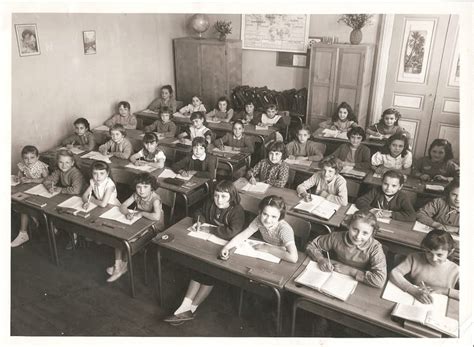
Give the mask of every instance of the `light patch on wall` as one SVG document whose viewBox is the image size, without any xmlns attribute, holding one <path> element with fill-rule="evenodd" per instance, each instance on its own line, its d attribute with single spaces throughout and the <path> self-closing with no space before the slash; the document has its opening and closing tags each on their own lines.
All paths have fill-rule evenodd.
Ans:
<svg viewBox="0 0 474 347">
<path fill-rule="evenodd" d="M 423 100 L 423 96 L 404 95 L 402 94 L 394 94 L 393 105 L 397 107 L 409 108 L 414 109 L 421 109 L 422 104 Z"/>
<path fill-rule="evenodd" d="M 448 100 L 444 100 L 443 108 L 443 112 L 448 113 L 459 114 L 460 102 L 456 100 L 452 100 L 446 99 Z"/>
</svg>

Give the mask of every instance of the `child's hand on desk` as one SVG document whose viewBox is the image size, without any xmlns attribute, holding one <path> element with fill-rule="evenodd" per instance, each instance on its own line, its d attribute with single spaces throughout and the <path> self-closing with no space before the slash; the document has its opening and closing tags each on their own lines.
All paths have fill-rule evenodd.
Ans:
<svg viewBox="0 0 474 347">
<path fill-rule="evenodd" d="M 58 192 L 62 191 L 61 190 L 61 188 L 59 187 L 52 186 L 49 190 L 50 193 L 52 194 Z"/>
<path fill-rule="evenodd" d="M 141 218 L 141 213 L 139 212 L 132 212 L 134 213 L 129 213 L 126 215 L 126 219 L 128 220 L 132 220 L 134 217 Z"/>
<path fill-rule="evenodd" d="M 333 130 L 338 130 L 336 126 L 334 125 L 333 125 L 328 129 Z"/>
<path fill-rule="evenodd" d="M 356 269 L 344 264 L 335 262 L 334 267 L 334 271 L 338 272 L 339 273 L 354 277 L 356 277 L 357 270 Z"/>
<path fill-rule="evenodd" d="M 329 194 L 329 193 L 325 191 L 321 191 L 319 194 L 321 197 L 326 198 Z"/>
<path fill-rule="evenodd" d="M 18 176 L 17 179 L 16 178 L 15 182 L 28 183 L 29 183 L 33 180 L 31 179 L 26 177 L 22 177 L 18 179 Z"/>
<path fill-rule="evenodd" d="M 89 208 L 90 204 L 91 203 L 87 201 L 85 202 L 84 202 L 82 207 L 83 207 L 84 210 L 87 210 Z"/>
<path fill-rule="evenodd" d="M 334 266 L 332 264 L 328 259 L 324 258 L 317 261 L 318 265 L 322 271 L 327 272 L 331 272 L 334 270 Z"/>
<path fill-rule="evenodd" d="M 431 177 L 430 176 L 426 174 L 422 174 L 420 177 L 420 180 L 423 181 L 427 181 L 431 180 Z"/>
<path fill-rule="evenodd" d="M 295 159 L 298 160 L 308 160 L 308 157 L 304 156 L 296 156 Z"/>
<path fill-rule="evenodd" d="M 411 294 L 415 297 L 415 299 L 419 301 L 424 304 L 431 304 L 433 301 L 433 299 L 431 295 L 430 294 L 430 290 L 421 288 L 415 288 L 417 289 L 413 290 Z"/>
<path fill-rule="evenodd" d="M 448 225 L 443 225 L 439 228 L 445 231 L 455 233 L 459 231 L 459 227 Z"/>
<path fill-rule="evenodd" d="M 256 244 L 252 246 L 255 250 L 266 252 L 268 252 L 271 248 L 271 246 L 264 243 L 260 244 Z"/>
<path fill-rule="evenodd" d="M 257 179 L 256 181 L 255 177 L 251 176 L 253 177 L 250 177 L 249 182 L 250 184 L 255 185 L 257 184 Z"/>
<path fill-rule="evenodd" d="M 185 144 L 186 140 L 185 137 L 179 137 L 179 139 L 180 143 Z"/>
<path fill-rule="evenodd" d="M 99 148 L 99 152 L 103 155 L 107 155 L 107 149 L 105 148 L 101 148 L 103 149 Z"/>
<path fill-rule="evenodd" d="M 288 159 L 293 160 L 297 159 L 296 158 L 294 155 L 290 155 L 289 154 Z"/>
<path fill-rule="evenodd" d="M 66 145 L 66 148 L 70 150 L 70 149 L 74 148 L 74 145 L 71 143 L 70 143 Z"/>
<path fill-rule="evenodd" d="M 181 170 L 180 169 L 179 174 L 184 177 L 188 177 L 188 175 L 189 175 L 187 171 L 183 170 Z"/>
<path fill-rule="evenodd" d="M 446 182 L 450 181 L 449 178 L 442 175 L 437 175 L 433 177 L 434 180 L 439 181 Z"/>
<path fill-rule="evenodd" d="M 311 194 L 306 192 L 303 197 L 305 202 L 309 202 L 312 201 L 312 197 Z"/>
<path fill-rule="evenodd" d="M 138 166 L 142 166 L 145 165 L 145 162 L 141 160 L 136 160 L 134 164 L 134 165 Z"/>
</svg>

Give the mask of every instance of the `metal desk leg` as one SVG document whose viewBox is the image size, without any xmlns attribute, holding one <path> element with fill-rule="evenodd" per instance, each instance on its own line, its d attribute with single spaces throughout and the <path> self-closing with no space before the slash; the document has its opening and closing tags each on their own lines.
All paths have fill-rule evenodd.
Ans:
<svg viewBox="0 0 474 347">
<path fill-rule="evenodd" d="M 277 299 L 277 308 L 276 327 L 276 335 L 279 336 L 281 335 L 281 294 L 279 290 L 277 288 L 271 287 L 275 294 Z"/>
<path fill-rule="evenodd" d="M 55 230 L 54 224 L 51 219 L 48 223 L 49 225 L 50 234 L 51 240 L 51 245 L 52 243 L 54 261 L 57 267 L 59 264 L 59 260 L 57 248 Z"/>
<path fill-rule="evenodd" d="M 292 315 L 291 332 L 291 336 L 294 337 L 295 335 L 295 329 L 296 315 L 298 307 L 299 302 L 296 298 L 292 306 Z"/>
<path fill-rule="evenodd" d="M 262 158 L 266 158 L 266 154 L 265 139 L 263 135 L 257 135 L 260 139 L 262 143 L 262 150 L 261 155 L 262 153 Z"/>
<path fill-rule="evenodd" d="M 133 271 L 133 267 L 131 251 L 129 242 L 125 240 L 124 243 L 125 248 L 126 248 L 128 264 L 128 268 L 130 281 L 131 295 L 133 297 L 135 297 L 134 277 Z"/>
<path fill-rule="evenodd" d="M 163 300 L 162 281 L 162 276 L 161 259 L 161 255 L 160 250 L 158 245 L 157 252 L 157 260 L 158 280 L 158 289 L 159 293 L 158 294 L 160 308 L 163 304 Z"/>
<path fill-rule="evenodd" d="M 52 245 L 51 234 L 50 226 L 46 214 L 42 213 L 41 214 L 42 220 L 44 221 L 46 229 L 46 231 L 48 239 L 48 243 L 51 259 L 52 257 L 52 262 L 56 264 L 57 266 L 57 263 L 54 255 L 54 251 Z"/>
</svg>

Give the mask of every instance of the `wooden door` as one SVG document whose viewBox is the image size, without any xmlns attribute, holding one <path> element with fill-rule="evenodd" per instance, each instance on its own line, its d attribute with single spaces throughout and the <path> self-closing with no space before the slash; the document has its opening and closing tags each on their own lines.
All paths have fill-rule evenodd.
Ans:
<svg viewBox="0 0 474 347">
<path fill-rule="evenodd" d="M 197 94 L 200 95 L 202 90 L 201 83 L 201 62 L 200 45 L 198 40 L 186 38 L 182 38 L 173 40 L 174 48 L 174 55 L 176 84 L 176 99 L 183 101 L 186 105 L 191 102 L 192 96 Z"/>
<path fill-rule="evenodd" d="M 401 112 L 402 118 L 399 123 L 411 133 L 413 140 L 412 145 L 415 158 L 424 154 L 429 131 L 438 84 L 439 75 L 450 15 L 395 15 L 389 58 L 387 75 L 383 100 L 383 110 L 394 106 Z"/>
<path fill-rule="evenodd" d="M 225 43 L 216 40 L 214 41 L 208 40 L 202 44 L 200 53 L 201 59 L 201 86 L 203 100 L 209 110 L 215 107 L 218 98 L 223 95 L 226 88 L 227 75 L 226 64 L 226 51 Z"/>
<path fill-rule="evenodd" d="M 447 139 L 453 146 L 455 158 L 459 158 L 459 128 L 460 120 L 459 71 L 459 56 L 459 44 L 458 40 L 459 30 L 459 17 L 455 15 L 451 15 L 449 23 L 447 37 L 439 75 L 438 87 L 436 92 L 432 118 L 426 143 L 426 151 L 428 151 L 429 146 L 435 138 L 440 138 Z"/>
<path fill-rule="evenodd" d="M 335 110 L 333 105 L 334 95 L 334 87 L 336 76 L 336 68 L 338 57 L 338 49 L 334 47 L 314 46 L 311 52 L 310 73 L 309 80 L 307 113 L 309 122 L 312 129 L 316 129 L 319 123 L 330 118 Z"/>
</svg>

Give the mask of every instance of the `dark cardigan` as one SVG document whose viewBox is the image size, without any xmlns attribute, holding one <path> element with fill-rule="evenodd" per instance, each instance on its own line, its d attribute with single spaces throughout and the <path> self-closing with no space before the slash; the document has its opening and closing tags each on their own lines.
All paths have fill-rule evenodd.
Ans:
<svg viewBox="0 0 474 347">
<path fill-rule="evenodd" d="M 192 159 L 192 152 L 189 155 L 177 162 L 172 165 L 172 169 L 176 172 L 181 170 L 192 171 L 198 171 L 195 175 L 196 177 L 205 178 L 215 179 L 216 168 L 217 162 L 216 157 L 206 152 L 206 157 L 204 161 Z"/>
</svg>

